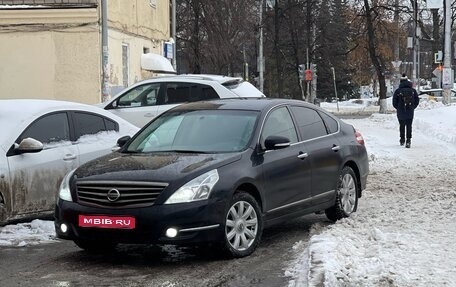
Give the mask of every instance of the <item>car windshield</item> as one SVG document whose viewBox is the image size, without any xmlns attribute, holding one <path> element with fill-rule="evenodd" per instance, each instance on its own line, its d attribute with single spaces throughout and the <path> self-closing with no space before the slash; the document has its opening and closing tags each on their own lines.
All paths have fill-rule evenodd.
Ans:
<svg viewBox="0 0 456 287">
<path fill-rule="evenodd" d="M 235 152 L 240 151 L 246 148 L 253 134 L 254 127 L 258 117 L 259 113 L 254 111 L 224 110 L 196 110 L 192 111 L 178 111 L 166 113 L 155 120 L 140 133 L 126 148 L 123 152 L 132 153 L 167 152 L 206 153 L 218 153 Z"/>
</svg>

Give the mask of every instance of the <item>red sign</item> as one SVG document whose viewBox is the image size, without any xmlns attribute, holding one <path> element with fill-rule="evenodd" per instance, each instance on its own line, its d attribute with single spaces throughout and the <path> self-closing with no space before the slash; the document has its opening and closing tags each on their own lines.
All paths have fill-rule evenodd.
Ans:
<svg viewBox="0 0 456 287">
<path fill-rule="evenodd" d="M 305 81 L 311 81 L 312 79 L 312 71 L 310 69 L 306 69 L 308 70 L 305 70 Z"/>
<path fill-rule="evenodd" d="M 117 217 L 109 216 L 95 215 L 91 216 L 85 215 L 79 215 L 79 226 L 82 227 L 110 228 L 117 229 L 135 229 L 135 217 L 121 216 Z"/>
</svg>

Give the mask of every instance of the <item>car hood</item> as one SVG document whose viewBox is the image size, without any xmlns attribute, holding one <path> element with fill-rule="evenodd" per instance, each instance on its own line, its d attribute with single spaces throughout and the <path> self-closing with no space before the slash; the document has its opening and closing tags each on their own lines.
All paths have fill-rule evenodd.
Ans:
<svg viewBox="0 0 456 287">
<path fill-rule="evenodd" d="M 216 154 L 171 153 L 165 152 L 146 154 L 124 154 L 116 152 L 111 154 L 101 157 L 85 164 L 78 168 L 75 172 L 76 177 L 80 180 L 139 181 L 174 182 L 180 178 L 193 178 L 203 173 L 204 171 L 217 168 L 240 159 L 242 153 Z"/>
</svg>

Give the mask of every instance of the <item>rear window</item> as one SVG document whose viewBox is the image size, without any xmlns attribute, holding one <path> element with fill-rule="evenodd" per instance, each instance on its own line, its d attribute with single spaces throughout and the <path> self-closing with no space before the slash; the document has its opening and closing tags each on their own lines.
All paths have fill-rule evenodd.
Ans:
<svg viewBox="0 0 456 287">
<path fill-rule="evenodd" d="M 291 109 L 296 119 L 298 126 L 299 131 L 301 135 L 303 141 L 308 140 L 326 135 L 327 131 L 322 119 L 316 111 L 312 109 L 304 107 L 293 106 Z"/>
<path fill-rule="evenodd" d="M 328 133 L 336 133 L 338 130 L 338 122 L 333 118 L 327 114 L 323 112 L 319 112 L 328 130 Z"/>
<path fill-rule="evenodd" d="M 77 138 L 86 135 L 96 134 L 102 131 L 118 131 L 119 129 L 117 123 L 104 117 L 93 114 L 80 112 L 75 112 L 74 117 L 76 128 L 76 134 Z"/>
</svg>

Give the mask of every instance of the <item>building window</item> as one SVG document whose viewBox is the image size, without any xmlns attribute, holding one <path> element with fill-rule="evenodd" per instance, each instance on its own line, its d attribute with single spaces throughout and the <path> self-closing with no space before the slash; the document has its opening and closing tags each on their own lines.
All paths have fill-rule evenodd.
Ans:
<svg viewBox="0 0 456 287">
<path fill-rule="evenodd" d="M 129 85 L 129 45 L 124 43 L 123 45 L 122 43 L 122 72 L 123 86 L 126 87 Z"/>
<path fill-rule="evenodd" d="M 149 0 L 150 5 L 152 8 L 156 8 L 157 0 Z"/>
<path fill-rule="evenodd" d="M 150 52 L 150 48 L 146 47 L 143 47 L 143 54 L 151 53 Z"/>
</svg>

